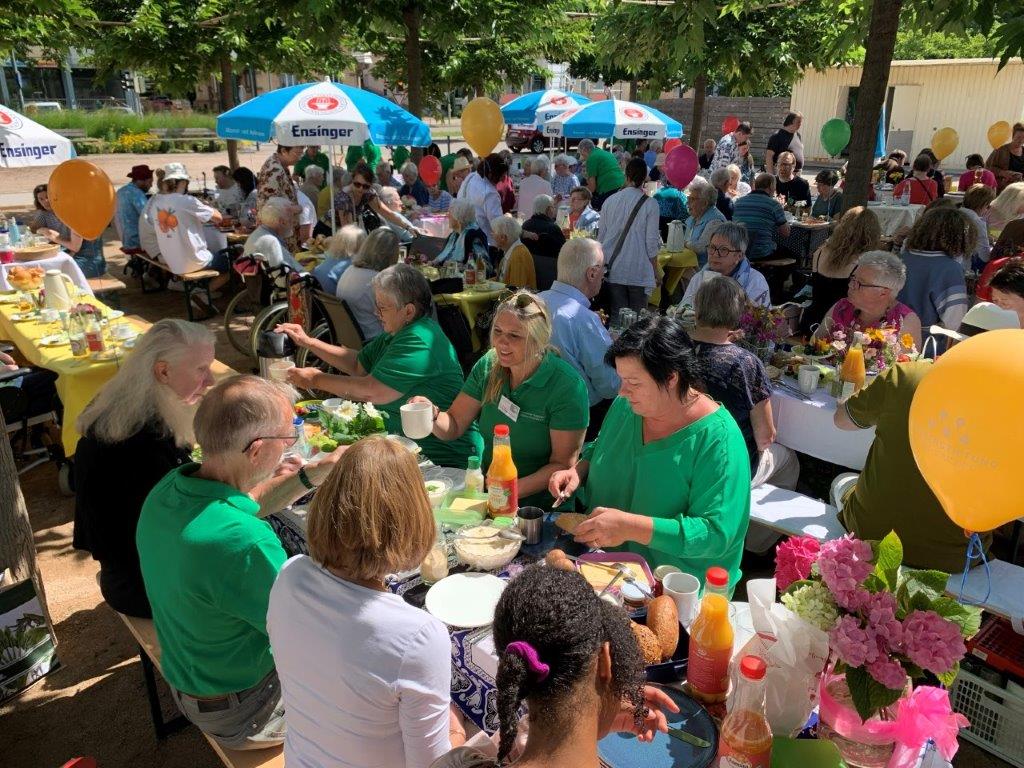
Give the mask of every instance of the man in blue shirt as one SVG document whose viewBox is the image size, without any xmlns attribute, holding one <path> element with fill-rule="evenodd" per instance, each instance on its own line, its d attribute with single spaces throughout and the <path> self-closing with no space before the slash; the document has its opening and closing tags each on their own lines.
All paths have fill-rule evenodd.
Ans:
<svg viewBox="0 0 1024 768">
<path fill-rule="evenodd" d="M 116 207 L 118 226 L 121 234 L 122 244 L 125 249 L 141 249 L 139 234 L 139 217 L 146 205 L 148 199 L 146 194 L 153 184 L 153 173 L 147 164 L 133 166 L 128 176 L 131 181 L 120 188 L 116 194 Z"/>
<path fill-rule="evenodd" d="M 781 204 L 775 197 L 775 177 L 766 173 L 761 173 L 755 178 L 753 192 L 736 200 L 732 221 L 745 224 L 749 239 L 746 256 L 752 262 L 771 258 L 777 249 L 777 241 L 788 236 L 790 232 L 790 226 L 787 221 Z"/>
<path fill-rule="evenodd" d="M 549 309 L 552 325 L 551 343 L 560 351 L 562 357 L 580 372 L 586 384 L 590 406 L 590 425 L 587 432 L 586 440 L 595 439 L 605 415 L 620 386 L 620 380 L 615 370 L 605 362 L 605 355 L 612 341 L 599 316 L 590 309 L 591 300 L 599 292 L 604 276 L 604 258 L 600 242 L 587 238 L 572 238 L 563 245 L 559 252 L 557 262 L 557 278 L 549 289 L 538 294 Z"/>
</svg>

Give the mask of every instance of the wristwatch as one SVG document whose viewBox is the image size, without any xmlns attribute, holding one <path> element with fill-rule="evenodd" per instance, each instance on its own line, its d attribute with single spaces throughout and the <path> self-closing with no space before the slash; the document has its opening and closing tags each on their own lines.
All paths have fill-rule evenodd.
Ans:
<svg viewBox="0 0 1024 768">
<path fill-rule="evenodd" d="M 305 467 L 299 469 L 297 474 L 298 478 L 303 485 L 305 487 L 310 490 L 315 490 L 318 486 L 313 483 L 306 472 Z"/>
</svg>

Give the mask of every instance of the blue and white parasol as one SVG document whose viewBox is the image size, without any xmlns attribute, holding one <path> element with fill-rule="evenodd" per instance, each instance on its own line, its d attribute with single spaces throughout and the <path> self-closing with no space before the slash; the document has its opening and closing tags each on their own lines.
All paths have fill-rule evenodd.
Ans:
<svg viewBox="0 0 1024 768">
<path fill-rule="evenodd" d="M 12 168 L 36 166 L 55 166 L 75 157 L 76 153 L 70 140 L 24 116 L 4 106 L 0 106 L 0 168 Z"/>
<path fill-rule="evenodd" d="M 220 115 L 217 120 L 217 135 L 223 138 L 256 141 L 275 141 L 288 146 L 311 145 L 359 145 L 368 139 L 379 145 L 409 145 L 415 147 L 427 147 L 431 142 L 430 129 L 424 122 L 392 101 L 369 91 L 326 80 L 282 88 L 256 97 Z"/>
<path fill-rule="evenodd" d="M 627 101 L 611 99 L 591 103 L 565 111 L 544 123 L 543 134 L 549 137 L 635 139 L 657 139 L 681 137 L 683 133 L 683 124 L 648 106 Z"/>
<path fill-rule="evenodd" d="M 506 124 L 536 124 L 540 125 L 567 110 L 585 104 L 591 103 L 590 99 L 580 94 L 556 89 L 549 89 L 526 93 L 510 101 L 500 108 Z"/>
</svg>

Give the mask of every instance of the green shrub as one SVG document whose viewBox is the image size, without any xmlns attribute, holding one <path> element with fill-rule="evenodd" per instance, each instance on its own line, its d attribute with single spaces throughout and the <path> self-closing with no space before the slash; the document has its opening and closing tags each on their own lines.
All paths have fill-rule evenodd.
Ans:
<svg viewBox="0 0 1024 768">
<path fill-rule="evenodd" d="M 71 140 L 77 154 L 80 155 L 86 155 L 107 153 L 108 149 L 106 142 L 99 139 L 87 139 L 73 139 Z"/>
<path fill-rule="evenodd" d="M 141 117 L 119 110 L 99 110 L 95 111 L 64 110 L 51 112 L 42 112 L 32 116 L 36 121 L 52 129 L 83 129 L 88 137 L 112 141 L 124 133 L 139 134 L 162 128 L 177 130 L 188 128 L 202 128 L 214 131 L 216 124 L 216 117 L 210 114 L 163 112 L 146 114 Z"/>
</svg>

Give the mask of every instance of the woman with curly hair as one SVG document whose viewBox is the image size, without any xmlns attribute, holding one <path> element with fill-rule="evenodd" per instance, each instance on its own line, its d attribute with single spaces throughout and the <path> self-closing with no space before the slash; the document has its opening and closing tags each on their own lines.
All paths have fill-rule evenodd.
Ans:
<svg viewBox="0 0 1024 768">
<path fill-rule="evenodd" d="M 500 650 L 497 680 L 500 729 L 497 756 L 491 743 L 457 749 L 434 763 L 432 768 L 496 768 L 514 762 L 515 768 L 538 768 L 549 766 L 580 768 L 599 766 L 597 741 L 610 732 L 634 733 L 645 743 L 653 739 L 655 730 L 668 731 L 663 708 L 677 713 L 678 709 L 669 697 L 657 688 L 644 686 L 644 663 L 627 617 L 621 609 L 599 599 L 580 574 L 540 565 L 529 568 L 509 583 L 497 604 L 493 628 L 495 647 Z M 528 732 L 522 747 L 518 710 L 524 700 L 530 712 Z"/>
<path fill-rule="evenodd" d="M 933 208 L 925 211 L 915 223 L 906 241 L 902 255 L 907 268 L 906 282 L 897 299 L 911 308 L 919 316 L 923 329 L 938 324 L 947 329 L 956 330 L 968 308 L 964 264 L 974 250 L 976 239 L 975 227 L 965 213 L 956 208 Z"/>
</svg>

